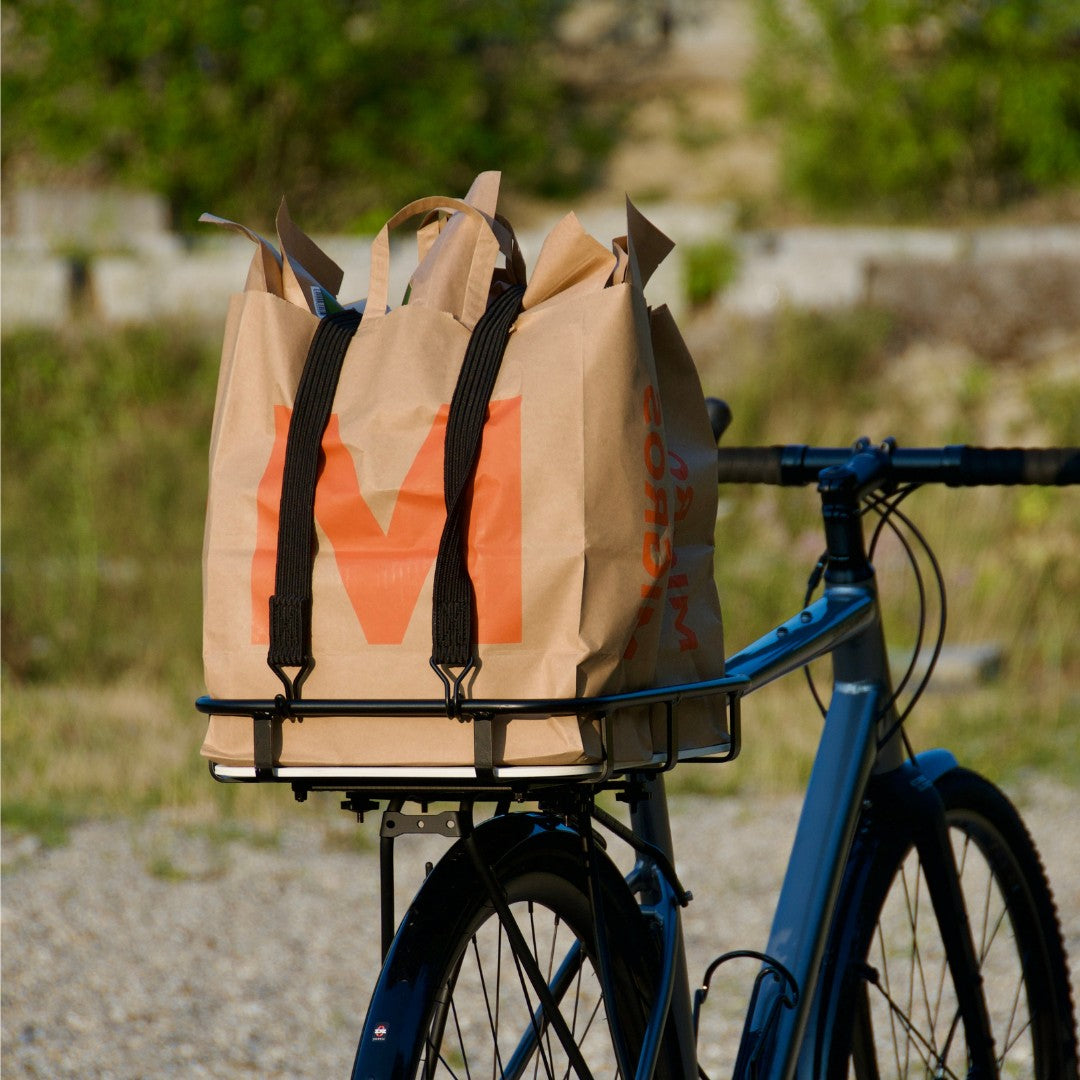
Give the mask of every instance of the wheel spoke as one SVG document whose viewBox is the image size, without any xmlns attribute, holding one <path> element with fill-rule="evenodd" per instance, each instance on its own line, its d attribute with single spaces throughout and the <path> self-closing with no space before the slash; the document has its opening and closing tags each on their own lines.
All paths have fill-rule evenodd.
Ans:
<svg viewBox="0 0 1080 1080">
<path fill-rule="evenodd" d="M 984 946 L 980 952 L 979 958 L 980 966 L 984 963 L 993 945 L 1002 926 L 1008 918 L 1007 908 L 1003 907 L 997 918 L 993 928 Z"/>
<path fill-rule="evenodd" d="M 451 1080 L 460 1080 L 459 1074 L 454 1069 L 450 1063 L 448 1062 L 443 1054 L 439 1053 L 437 1058 L 437 1062 L 442 1065 L 445 1070 L 450 1074 Z M 468 1074 L 466 1074 L 466 1080 L 468 1080 Z"/>
<path fill-rule="evenodd" d="M 910 1027 L 915 1008 L 916 988 L 922 997 L 921 1005 L 925 1012 L 930 1034 L 929 1046 L 934 1052 L 935 1010 L 931 1007 L 918 930 L 923 878 L 921 864 L 916 857 L 915 862 L 914 885 L 909 887 L 906 866 L 901 870 L 911 938 L 911 967 L 909 971 L 907 1005 L 904 1015 L 905 1021 Z M 902 1075 L 907 1075 L 910 1067 L 910 1052 L 914 1044 L 909 1038 L 905 1043 L 905 1052 Z"/>
<path fill-rule="evenodd" d="M 539 1076 L 539 1070 L 541 1062 L 554 1061 L 551 1039 L 551 1025 L 541 1020 L 542 1036 L 538 1031 L 538 1039 L 545 1041 L 547 1046 L 547 1057 L 542 1052 L 535 1057 L 533 1068 L 533 1074 L 534 1080 Z M 528 905 L 528 910 L 533 956 L 539 960 L 541 953 L 537 938 L 535 905 L 530 901 Z M 552 963 L 558 926 L 558 919 L 556 916 L 552 937 L 551 949 L 549 950 L 548 965 L 545 977 L 549 986 L 551 982 Z"/>
<path fill-rule="evenodd" d="M 465 1070 L 466 1080 L 471 1080 L 471 1072 L 468 1061 L 468 1054 L 462 1032 L 456 1005 L 452 998 L 450 1006 L 458 1043 L 458 1048 L 460 1052 Z M 453 1069 L 447 1067 L 453 1074 Z"/>
<path fill-rule="evenodd" d="M 942 970 L 941 977 L 938 981 L 937 995 L 932 1004 L 930 985 L 932 981 L 927 974 L 927 962 L 921 943 L 919 931 L 919 914 L 922 904 L 925 882 L 921 863 L 916 856 L 916 881 L 915 922 L 912 929 L 913 935 L 913 954 L 918 973 L 919 988 L 922 996 L 922 1006 L 926 1016 L 927 1031 L 926 1042 L 933 1057 L 943 1061 L 945 1055 L 940 1052 L 937 1040 L 937 1033 L 945 979 L 946 969 L 944 957 L 941 961 Z M 931 907 L 931 935 L 936 927 Z M 914 1013 L 914 1003 L 912 1003 L 912 1016 Z"/>
<path fill-rule="evenodd" d="M 497 1080 L 496 1071 L 497 1065 L 499 1073 L 503 1071 L 501 1061 L 501 1050 L 499 1040 L 502 995 L 501 991 L 502 983 L 502 959 L 504 936 L 504 928 L 500 919 L 498 927 L 495 980 L 496 984 L 495 1003 L 495 1014 L 493 1035 L 495 1051 L 492 1063 L 492 1075 L 491 1080 Z"/>
<path fill-rule="evenodd" d="M 556 915 L 553 921 L 546 976 L 547 984 L 551 986 L 554 967 L 554 960 L 560 927 L 560 918 Z M 550 1025 L 547 1025 L 545 1032 L 548 1048 L 549 1059 L 554 1060 Z M 575 1025 L 571 1023 L 571 1031 L 575 1031 Z"/>
<path fill-rule="evenodd" d="M 484 973 L 484 965 L 481 957 L 476 935 L 472 936 L 471 942 L 488 1022 L 488 1027 L 491 1034 L 495 1053 L 495 1060 L 493 1060 L 493 1077 L 496 1062 L 499 1056 L 499 1051 L 497 1027 L 497 1017 L 498 1005 L 493 1009 L 487 982 Z M 497 962 L 496 969 L 496 1000 L 498 997 L 499 975 Z M 498 953 L 501 957 L 501 927 L 499 933 Z"/>
<path fill-rule="evenodd" d="M 943 1046 L 940 1051 L 940 1057 L 942 1061 L 947 1060 L 955 1037 L 960 1028 L 960 1014 L 958 1008 L 954 1010 Z"/>
<path fill-rule="evenodd" d="M 1030 1017 L 1020 1028 L 1012 1038 L 1004 1042 L 1002 1051 L 998 1061 L 999 1068 L 1004 1063 L 1011 1049 L 1016 1046 L 1025 1033 L 1029 1031 L 1032 1025 Z"/>
<path fill-rule="evenodd" d="M 979 971 L 981 975 L 1004 926 L 1009 925 L 1008 908 L 1000 894 L 994 876 L 988 872 L 982 892 L 981 920 L 978 955 Z M 1031 1028 L 1031 1021 L 1029 1017 L 1013 1035 L 1025 989 L 1023 961 L 1020 957 L 1019 974 L 1008 1011 L 1003 1034 L 994 1035 L 999 1048 L 997 1062 L 1000 1067 L 1006 1060 L 1010 1052 Z M 964 859 L 972 842 L 971 837 L 965 834 L 963 844 Z M 995 905 L 995 896 L 1000 903 L 999 911 Z M 961 864 L 961 882 L 963 882 L 963 864 Z M 1013 957 L 1014 963 L 1019 958 Z"/>
<path fill-rule="evenodd" d="M 1002 1043 L 1005 1048 L 1002 1053 L 1000 1060 L 1003 1061 L 1008 1051 L 1030 1027 L 1030 1018 L 1022 1025 L 1015 1038 L 1012 1037 L 1012 1032 L 1016 1019 L 1024 989 L 1023 977 L 1016 984 L 1008 1021 Z"/>
<path fill-rule="evenodd" d="M 538 1063 L 542 1062 L 546 1077 L 550 1080 L 556 1080 L 550 1052 L 545 1052 L 544 1044 L 551 1024 L 545 1020 L 542 1024 L 537 1018 L 538 1009 L 533 1004 L 528 984 L 528 979 L 521 962 L 516 953 L 511 949 L 511 954 L 517 974 L 523 1000 L 536 1036 L 536 1043 L 539 1054 Z M 500 1062 L 500 1071 L 502 1066 Z"/>
<path fill-rule="evenodd" d="M 1076 1041 L 1069 1008 L 1068 972 L 1052 897 L 1036 850 L 1016 811 L 996 787 L 974 774 L 956 767 L 935 780 L 944 811 L 960 896 L 944 883 L 945 896 L 937 896 L 937 875 L 928 880 L 918 858 L 917 825 L 909 828 L 902 812 L 870 815 L 860 833 L 845 880 L 828 955 L 833 959 L 822 980 L 835 1002 L 824 1029 L 832 1039 L 825 1076 L 855 1076 L 857 1080 L 967 1078 L 973 1049 L 985 1032 L 967 1029 L 961 1011 L 965 993 L 982 996 L 999 1075 L 1051 1080 L 1074 1072 Z M 969 932 L 974 951 L 952 950 L 952 934 Z M 877 800 L 896 797 L 886 781 Z"/>
<path fill-rule="evenodd" d="M 881 961 L 881 973 L 879 977 L 884 979 L 884 994 L 887 1000 L 891 1000 L 891 995 L 888 960 L 888 951 L 886 947 L 883 923 L 879 921 L 876 932 Z M 893 1053 L 898 1077 L 904 1075 L 900 1060 L 900 1041 L 896 1027 L 897 1020 L 892 1011 L 888 1014 L 892 1037 Z"/>
<path fill-rule="evenodd" d="M 908 1037 L 905 1041 L 907 1047 L 915 1052 L 926 1069 L 939 1069 L 933 1075 L 944 1080 L 958 1080 L 957 1075 L 948 1066 L 944 1058 L 939 1055 L 932 1043 L 916 1026 L 909 1015 L 889 994 L 878 982 L 877 987 L 889 1011 L 890 1015 Z M 903 1068 L 898 1064 L 898 1075 L 907 1076 L 909 1071 L 909 1059 L 905 1059 Z"/>
</svg>

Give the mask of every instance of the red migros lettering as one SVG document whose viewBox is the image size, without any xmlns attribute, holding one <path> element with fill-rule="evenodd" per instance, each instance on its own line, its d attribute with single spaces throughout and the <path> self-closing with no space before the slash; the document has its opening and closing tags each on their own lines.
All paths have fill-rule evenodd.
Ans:
<svg viewBox="0 0 1080 1080">
<path fill-rule="evenodd" d="M 668 580 L 668 602 L 675 614 L 673 625 L 680 651 L 691 651 L 698 648 L 699 640 L 694 630 L 687 622 L 690 605 L 689 589 L 690 585 L 688 576 L 684 573 L 676 573 L 675 559 Z M 692 506 L 695 491 L 690 481 L 690 471 L 686 461 L 674 452 L 668 451 L 669 471 L 672 478 L 675 499 L 674 520 L 677 524 L 686 518 Z"/>
<path fill-rule="evenodd" d="M 655 480 L 660 480 L 664 478 L 666 461 L 662 437 L 658 431 L 650 431 L 646 438 L 644 446 L 644 459 L 648 473 Z"/>
<path fill-rule="evenodd" d="M 680 651 L 691 651 L 697 649 L 699 642 L 695 632 L 686 622 L 689 611 L 689 580 L 687 575 L 672 573 L 668 580 L 668 603 L 675 612 L 674 629 L 677 635 Z"/>
<path fill-rule="evenodd" d="M 667 498 L 667 493 L 665 489 L 646 482 L 645 487 L 646 496 L 648 501 L 648 506 L 645 512 L 645 522 L 649 524 L 665 525 L 668 521 Z"/>
<path fill-rule="evenodd" d="M 676 506 L 675 507 L 674 519 L 677 523 L 683 521 L 689 513 L 692 506 L 694 493 L 692 486 L 680 486 L 676 485 L 674 489 Z"/>
<path fill-rule="evenodd" d="M 443 454 L 448 406 L 443 404 L 402 483 L 388 527 L 384 532 L 363 497 L 350 451 L 342 441 L 337 414 L 332 414 L 322 441 L 323 461 L 315 492 L 315 517 L 334 551 L 337 569 L 368 644 L 398 644 L 403 640 L 436 555 L 446 515 L 443 488 Z M 467 539 L 467 563 L 475 594 L 475 640 L 482 644 L 522 641 L 521 397 L 490 403 L 473 480 Z M 274 589 L 279 503 L 291 409 L 275 407 L 275 442 L 258 491 L 257 538 L 252 564 L 252 643 L 265 645 L 269 639 L 268 600 Z"/>
<path fill-rule="evenodd" d="M 679 522 L 685 519 L 692 506 L 694 491 L 692 486 L 689 482 L 689 469 L 687 463 L 678 454 L 668 450 L 669 471 L 674 483 L 675 506 L 674 521 Z"/>
<path fill-rule="evenodd" d="M 652 385 L 645 390 L 643 416 L 649 428 L 643 447 L 644 463 L 649 479 L 645 480 L 645 503 L 642 551 L 642 567 L 654 584 L 641 586 L 641 601 L 633 634 L 624 653 L 624 659 L 632 660 L 639 649 L 639 632 L 649 625 L 665 597 L 674 613 L 673 627 L 680 652 L 699 648 L 699 639 L 688 621 L 690 612 L 689 575 L 676 572 L 677 557 L 672 547 L 670 525 L 684 520 L 691 510 L 694 494 L 687 462 L 675 452 L 666 451 L 661 432 L 662 417 L 658 396 Z M 669 511 L 667 489 L 649 481 L 661 481 L 666 473 L 671 477 L 674 500 L 673 512 Z M 664 586 L 654 583 L 664 581 Z"/>
<path fill-rule="evenodd" d="M 663 537 L 656 531 L 649 531 L 643 536 L 642 563 L 647 574 L 655 580 L 663 577 L 670 565 L 672 554 L 671 543 L 669 537 Z"/>
<path fill-rule="evenodd" d="M 644 419 L 646 424 L 653 428 L 658 428 L 662 421 L 658 392 L 654 386 L 650 385 L 645 389 L 643 401 L 644 405 Z"/>
<path fill-rule="evenodd" d="M 645 388 L 643 399 L 643 417 L 648 428 L 643 445 L 643 459 L 647 476 L 644 482 L 646 500 L 643 518 L 642 566 L 649 583 L 641 586 L 642 603 L 639 609 L 635 627 L 624 653 L 624 659 L 632 660 L 639 648 L 638 633 L 650 623 L 657 608 L 663 602 L 663 588 L 656 584 L 664 579 L 672 563 L 671 520 L 666 489 L 650 481 L 664 481 L 668 467 L 662 432 L 662 416 L 658 394 L 654 386 L 650 385 Z"/>
</svg>

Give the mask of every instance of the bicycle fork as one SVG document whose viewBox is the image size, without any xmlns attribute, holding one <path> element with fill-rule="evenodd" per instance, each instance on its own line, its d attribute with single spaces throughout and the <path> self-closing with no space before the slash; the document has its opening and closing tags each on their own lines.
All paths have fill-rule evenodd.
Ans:
<svg viewBox="0 0 1080 1080">
<path fill-rule="evenodd" d="M 973 978 L 953 977 L 953 983 L 957 998 L 957 1007 L 971 1057 L 967 1080 L 996 1080 L 998 1075 L 994 1045 L 977 954 L 941 798 L 931 779 L 920 770 L 909 766 L 875 779 L 872 786 L 872 797 L 877 813 L 891 816 L 912 833 L 920 865 L 933 906 L 949 970 L 954 973 L 968 972 Z"/>
</svg>

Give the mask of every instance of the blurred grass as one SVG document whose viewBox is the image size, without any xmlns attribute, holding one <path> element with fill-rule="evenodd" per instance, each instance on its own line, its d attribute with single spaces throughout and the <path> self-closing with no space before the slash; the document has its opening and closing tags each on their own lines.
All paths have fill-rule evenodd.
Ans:
<svg viewBox="0 0 1080 1080">
<path fill-rule="evenodd" d="M 191 702 L 202 690 L 200 557 L 206 489 L 206 455 L 217 372 L 218 344 L 184 325 L 108 332 L 83 324 L 59 333 L 18 333 L 4 336 L 2 459 L 2 814 L 4 827 L 59 844 L 73 821 L 164 810 L 198 825 L 243 822 L 269 834 L 293 811 L 288 790 L 215 784 L 198 753 L 204 727 Z M 696 352 L 709 392 L 727 398 L 736 415 L 727 443 L 807 441 L 843 445 L 861 434 L 895 434 L 909 445 L 959 441 L 1040 445 L 1076 441 L 1080 374 L 1057 354 L 1010 363 L 906 341 L 881 313 L 858 311 L 830 317 L 785 312 L 769 324 L 733 324 L 708 333 Z M 949 583 L 950 642 L 999 642 L 1005 668 L 994 682 L 971 691 L 927 694 L 910 726 L 916 745 L 949 744 L 967 761 L 998 778 L 1033 768 L 1080 784 L 1080 561 L 1076 557 L 1080 504 L 1076 491 L 995 489 L 979 491 L 926 490 L 905 503 L 939 554 Z M 716 562 L 731 652 L 797 609 L 821 544 L 812 492 L 722 489 Z M 683 767 L 675 772 L 675 787 L 716 792 L 789 790 L 806 780 L 820 720 L 798 675 L 754 695 L 744 705 L 744 751 L 739 760 L 725 768 Z M 912 643 L 916 593 L 896 542 L 884 539 L 878 557 L 892 640 Z M 314 800 L 326 822 L 341 817 L 332 799 Z"/>
<path fill-rule="evenodd" d="M 201 691 L 201 547 L 206 494 L 206 459 L 220 345 L 192 327 L 173 325 L 112 331 L 79 324 L 59 333 L 36 331 L 5 335 L 3 342 L 2 515 L 2 815 L 4 827 L 33 832 L 47 842 L 60 842 L 72 821 L 166 808 L 201 818 L 250 817 L 268 825 L 291 797 L 288 792 L 259 793 L 214 784 L 198 754 L 203 724 L 191 705 Z"/>
</svg>

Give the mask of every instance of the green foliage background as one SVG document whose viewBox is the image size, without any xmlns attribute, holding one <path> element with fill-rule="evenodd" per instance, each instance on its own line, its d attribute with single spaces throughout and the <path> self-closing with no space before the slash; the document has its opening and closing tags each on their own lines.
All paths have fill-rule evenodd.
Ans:
<svg viewBox="0 0 1080 1080">
<path fill-rule="evenodd" d="M 177 227 L 188 228 L 205 208 L 250 221 L 286 193 L 308 228 L 344 228 L 380 217 L 410 198 L 436 190 L 461 191 L 480 169 L 502 167 L 522 193 L 562 197 L 596 184 L 636 102 L 647 101 L 649 78 L 664 71 L 662 0 L 625 0 L 614 6 L 579 0 L 316 0 L 301 4 L 186 2 L 136 4 L 107 0 L 6 0 L 3 9 L 3 163 L 6 176 L 130 184 L 167 195 Z M 1080 0 L 745 0 L 757 18 L 759 48 L 748 86 L 756 116 L 772 125 L 783 146 L 785 198 L 793 194 L 816 210 L 924 217 L 998 206 L 1080 180 Z M 599 28 L 570 42 L 564 32 L 568 15 L 600 9 Z M 706 0 L 684 0 L 674 7 L 685 33 L 692 34 Z"/>
<path fill-rule="evenodd" d="M 1080 3 L 1073 0 L 808 0 L 795 6 L 782 0 L 757 0 L 761 46 L 749 89 L 758 114 L 779 123 L 788 189 L 814 206 L 834 212 L 867 207 L 890 216 L 923 215 L 993 206 L 1080 179 Z"/>
<path fill-rule="evenodd" d="M 548 195 L 564 195 L 590 180 L 618 130 L 614 109 L 584 97 L 555 65 L 554 27 L 571 0 L 316 0 L 293 4 L 204 0 L 144 4 L 97 0 L 10 0 L 4 4 L 4 167 L 50 162 L 74 170 L 82 177 L 146 187 L 168 195 L 177 227 L 187 228 L 204 209 L 249 220 L 277 202 L 284 190 L 308 227 L 347 226 L 354 217 L 378 216 L 413 197 L 436 190 L 463 191 L 477 171 L 495 166 L 512 170 L 517 187 Z"/>
</svg>

